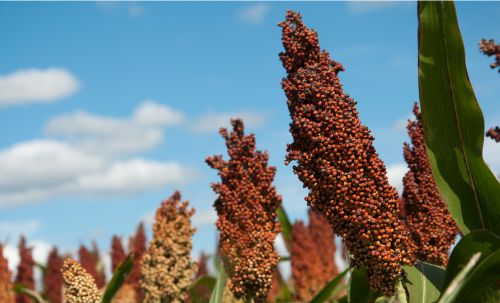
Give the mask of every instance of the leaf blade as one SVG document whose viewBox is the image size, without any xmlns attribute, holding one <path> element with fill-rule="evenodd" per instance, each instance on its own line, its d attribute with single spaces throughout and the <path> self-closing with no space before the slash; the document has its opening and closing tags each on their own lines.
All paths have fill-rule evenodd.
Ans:
<svg viewBox="0 0 500 303">
<path fill-rule="evenodd" d="M 124 283 L 126 278 L 132 269 L 133 265 L 133 255 L 129 254 L 125 260 L 118 266 L 112 276 L 112 277 L 105 290 L 101 302 L 104 303 L 111 303 L 113 298 L 119 290 Z"/>
<path fill-rule="evenodd" d="M 342 280 L 345 276 L 348 273 L 349 269 L 346 269 L 338 275 L 325 285 L 323 289 L 309 302 L 312 303 L 322 303 L 333 297 L 338 289 Z"/>
</svg>

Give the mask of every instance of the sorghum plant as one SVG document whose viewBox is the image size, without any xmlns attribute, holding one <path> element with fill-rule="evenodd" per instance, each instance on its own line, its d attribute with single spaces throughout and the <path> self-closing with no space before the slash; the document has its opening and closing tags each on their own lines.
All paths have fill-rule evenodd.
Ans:
<svg viewBox="0 0 500 303">
<path fill-rule="evenodd" d="M 220 155 L 207 158 L 206 162 L 211 167 L 217 170 L 222 182 L 212 184 L 212 188 L 219 195 L 214 204 L 218 217 L 216 224 L 220 232 L 219 248 L 226 271 L 230 279 L 229 284 L 232 292 L 236 298 L 241 299 L 253 298 L 257 302 L 264 302 L 270 287 L 273 273 L 280 258 L 274 247 L 275 238 L 280 229 L 276 212 L 281 204 L 281 199 L 272 183 L 276 171 L 275 167 L 268 166 L 268 153 L 256 150 L 255 135 L 245 135 L 243 121 L 239 119 L 234 119 L 230 121 L 234 129 L 229 134 L 227 129 L 221 128 L 220 133 L 225 140 L 230 159 L 226 162 Z"/>
<path fill-rule="evenodd" d="M 105 276 L 104 271 L 98 269 L 98 265 L 100 257 L 96 245 L 91 252 L 85 245 L 81 245 L 78 252 L 80 264 L 94 279 L 98 288 L 101 288 L 105 286 Z"/>
<path fill-rule="evenodd" d="M 43 281 L 44 293 L 47 298 L 52 303 L 62 303 L 62 297 L 63 279 L 61 271 L 63 264 L 63 258 L 59 255 L 56 246 L 50 252 L 47 261 L 45 274 L 43 277 Z"/>
<path fill-rule="evenodd" d="M 409 168 L 403 179 L 404 190 L 403 190 L 404 220 L 417 247 L 415 253 L 418 259 L 424 261 L 435 264 L 444 266 L 447 264 L 448 252 L 454 241 L 458 229 L 445 204 L 435 184 L 426 150 L 424 139 L 424 128 L 422 115 L 416 102 L 412 110 L 417 120 L 409 121 L 407 127 L 412 146 L 406 142 L 404 145 L 404 156 Z"/>
<path fill-rule="evenodd" d="M 135 303 L 139 302 L 136 297 L 136 293 L 134 288 L 130 284 L 126 283 L 122 285 L 122 286 L 113 298 L 112 303 Z"/>
<path fill-rule="evenodd" d="M 147 241 L 145 232 L 144 223 L 141 222 L 138 226 L 136 232 L 134 236 L 130 238 L 129 247 L 129 251 L 133 253 L 133 267 L 127 279 L 127 283 L 133 286 L 136 292 L 136 296 L 141 303 L 143 296 L 142 289 L 140 284 L 141 272 L 140 266 L 141 260 L 146 250 L 146 243 Z"/>
<path fill-rule="evenodd" d="M 0 302 L 7 303 L 15 303 L 15 295 L 12 289 L 13 285 L 11 280 L 12 274 L 8 266 L 8 261 L 4 258 L 3 253 L 3 247 L 0 243 Z"/>
<path fill-rule="evenodd" d="M 273 274 L 271 285 L 271 286 L 268 293 L 267 300 L 269 302 L 275 302 L 278 297 L 280 294 L 281 289 L 282 285 L 281 281 L 282 281 L 281 273 L 278 266 L 277 266 Z"/>
<path fill-rule="evenodd" d="M 201 252 L 197 264 L 197 271 L 195 275 L 194 280 L 208 275 L 208 267 L 207 269 L 208 256 L 203 252 Z M 197 284 L 192 291 L 195 293 L 197 298 L 203 302 L 207 302 L 210 300 L 211 292 L 212 289 L 208 286 L 204 284 Z"/>
<path fill-rule="evenodd" d="M 488 40 L 484 39 L 482 39 L 479 44 L 480 51 L 489 57 L 490 56 L 494 56 L 495 58 L 495 62 L 489 65 L 493 69 L 500 66 L 500 45 L 496 44 L 494 40 L 492 39 Z M 499 71 L 500 73 L 500 68 Z"/>
<path fill-rule="evenodd" d="M 494 127 L 493 129 L 493 127 L 489 129 L 486 133 L 486 136 L 489 137 L 497 142 L 497 143 L 500 142 L 500 127 L 498 126 Z"/>
<path fill-rule="evenodd" d="M 309 209 L 309 226 L 308 228 L 317 250 L 321 261 L 322 267 L 320 279 L 323 287 L 327 283 L 339 273 L 335 260 L 336 244 L 335 246 L 334 235 L 328 221 L 319 213 Z"/>
<path fill-rule="evenodd" d="M 321 258 L 317 249 L 316 244 L 309 230 L 302 221 L 298 221 L 293 225 L 292 232 L 291 263 L 293 284 L 295 291 L 295 300 L 302 302 L 306 302 L 313 298 L 316 293 L 321 290 L 323 286 L 322 279 L 323 272 Z"/>
<path fill-rule="evenodd" d="M 175 192 L 170 198 L 162 202 L 161 206 L 157 210 L 155 216 L 155 222 L 153 226 L 153 237 L 146 252 L 143 257 L 141 263 L 141 286 L 143 290 L 145 302 L 185 302 L 187 295 L 187 291 L 192 281 L 196 267 L 190 256 L 192 248 L 192 236 L 196 230 L 191 224 L 190 220 L 195 210 L 189 207 L 188 201 L 180 202 L 181 196 L 179 192 Z"/>
<path fill-rule="evenodd" d="M 27 246 L 26 240 L 23 235 L 20 239 L 19 246 L 20 262 L 17 269 L 17 273 L 15 281 L 16 284 L 21 284 L 27 288 L 33 290 L 35 289 L 35 285 L 33 269 L 35 264 L 32 255 L 32 248 Z M 16 297 L 16 303 L 31 303 L 32 299 L 28 296 L 17 292 Z"/>
<path fill-rule="evenodd" d="M 62 271 L 64 282 L 64 301 L 67 303 L 100 303 L 101 299 L 101 296 L 94 279 L 78 262 L 72 259 L 66 259 L 63 264 Z"/>
<path fill-rule="evenodd" d="M 393 294 L 396 281 L 400 278 L 403 265 L 409 265 L 414 263 L 411 240 L 405 232 L 398 214 L 398 193 L 388 182 L 385 166 L 377 154 L 373 145 L 373 137 L 368 128 L 360 122 L 356 108 L 356 102 L 343 92 L 337 73 L 344 70 L 342 65 L 330 59 L 328 52 L 320 50 L 317 33 L 303 25 L 300 14 L 289 11 L 284 22 L 280 24 L 282 28 L 282 40 L 285 51 L 281 53 L 280 57 L 288 75 L 281 83 L 288 99 L 288 106 L 292 120 L 290 128 L 294 143 L 288 145 L 286 163 L 297 161 L 294 171 L 303 183 L 310 191 L 305 199 L 312 208 L 321 213 L 330 222 L 334 233 L 342 237 L 352 257 L 352 265 L 365 268 L 371 289 L 375 290 L 387 295 Z"/>
<path fill-rule="evenodd" d="M 123 247 L 121 238 L 117 236 L 113 236 L 112 240 L 111 251 L 110 256 L 111 254 L 111 260 L 112 272 L 114 272 L 119 265 L 126 259 L 126 253 Z"/>
</svg>

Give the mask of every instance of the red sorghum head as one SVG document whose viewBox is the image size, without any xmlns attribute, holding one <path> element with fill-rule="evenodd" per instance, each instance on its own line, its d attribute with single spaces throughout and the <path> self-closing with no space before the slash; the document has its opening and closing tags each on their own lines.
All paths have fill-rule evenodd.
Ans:
<svg viewBox="0 0 500 303">
<path fill-rule="evenodd" d="M 352 257 L 352 265 L 365 267 L 371 289 L 387 294 L 393 294 L 396 281 L 400 278 L 403 265 L 413 264 L 413 256 L 409 237 L 404 231 L 398 213 L 398 195 L 395 189 L 389 185 L 385 167 L 375 150 L 373 143 L 374 139 L 368 128 L 360 122 L 356 108 L 356 102 L 344 93 L 337 75 L 343 69 L 342 65 L 330 59 L 328 52 L 320 50 L 317 33 L 303 25 L 300 14 L 289 11 L 284 22 L 280 24 L 282 28 L 282 40 L 285 50 L 280 56 L 288 75 L 282 82 L 288 101 L 288 106 L 292 120 L 289 128 L 294 142 L 287 147 L 288 155 L 285 163 L 297 161 L 294 171 L 310 192 L 305 199 L 314 210 L 321 212 L 330 223 L 334 233 L 342 237 Z"/>
<path fill-rule="evenodd" d="M 200 283 L 195 286 L 192 290 L 192 292 L 196 294 L 196 296 L 199 300 L 203 302 L 207 302 L 210 300 L 211 292 L 211 288 L 206 285 Z M 195 275 L 194 280 L 195 280 L 201 277 L 206 276 L 209 274 L 207 266 L 208 258 L 208 256 L 203 252 L 201 252 L 197 264 L 197 271 Z"/>
<path fill-rule="evenodd" d="M 276 301 L 280 294 L 282 286 L 282 277 L 278 265 L 273 273 L 273 275 L 271 285 L 271 286 L 268 293 L 267 300 L 269 302 L 276 302 Z"/>
<path fill-rule="evenodd" d="M 11 279 L 12 279 L 12 273 L 8 267 L 8 261 L 4 258 L 3 253 L 3 247 L 0 243 L 0 302 L 7 303 L 15 303 L 15 295 L 12 289 L 13 287 Z"/>
<path fill-rule="evenodd" d="M 126 253 L 122 244 L 122 242 L 121 238 L 115 235 L 112 239 L 111 251 L 110 256 L 111 254 L 111 260 L 112 272 L 114 272 L 119 265 L 126 259 Z"/>
<path fill-rule="evenodd" d="M 319 213 L 309 209 L 309 231 L 319 253 L 320 260 L 322 267 L 321 281 L 323 286 L 326 284 L 339 273 L 335 260 L 336 247 L 334 235 L 328 221 Z"/>
<path fill-rule="evenodd" d="M 56 246 L 50 252 L 47 261 L 45 274 L 43 277 L 43 283 L 44 293 L 51 303 L 62 303 L 62 297 L 63 279 L 61 270 L 63 265 L 63 258 L 59 255 Z"/>
<path fill-rule="evenodd" d="M 415 253 L 418 259 L 424 261 L 445 266 L 447 263 L 449 249 L 453 243 L 458 230 L 455 223 L 448 210 L 446 205 L 441 196 L 434 181 L 431 168 L 427 154 L 424 139 L 424 129 L 422 115 L 419 111 L 418 105 L 416 102 L 413 109 L 416 119 L 408 122 L 407 130 L 411 140 L 412 147 L 406 143 L 404 145 L 404 156 L 409 169 L 403 179 L 404 188 L 403 193 L 404 219 L 407 226 L 416 245 L 416 249 Z"/>
<path fill-rule="evenodd" d="M 490 56 L 494 56 L 495 58 L 495 62 L 489 65 L 493 69 L 500 66 L 500 45 L 496 44 L 494 40 L 492 39 L 488 40 L 484 39 L 482 39 L 479 44 L 480 51 L 489 57 Z M 499 71 L 500 73 L 500 68 Z"/>
<path fill-rule="evenodd" d="M 140 302 L 143 298 L 142 289 L 140 283 L 141 274 L 140 265 L 141 260 L 146 250 L 147 241 L 145 231 L 144 223 L 142 222 L 137 226 L 136 232 L 134 236 L 130 238 L 129 247 L 129 251 L 133 253 L 133 267 L 127 279 L 127 283 L 133 286 L 136 292 L 136 296 Z"/>
<path fill-rule="evenodd" d="M 29 289 L 33 290 L 35 289 L 35 285 L 33 269 L 35 264 L 32 255 L 32 247 L 28 247 L 26 243 L 26 239 L 22 236 L 20 239 L 19 246 L 20 262 L 17 269 L 17 273 L 15 281 L 16 284 L 21 284 Z M 17 293 L 16 296 L 16 303 L 31 303 L 32 299 L 28 296 L 23 294 Z"/>
<path fill-rule="evenodd" d="M 229 133 L 225 128 L 220 129 L 220 133 L 225 140 L 230 159 L 226 161 L 220 156 L 213 156 L 205 159 L 209 166 L 217 170 L 222 182 L 212 184 L 212 188 L 219 195 L 214 205 L 218 215 L 217 226 L 220 232 L 219 248 L 225 268 L 230 278 L 230 289 L 236 298 L 245 298 L 251 295 L 257 303 L 265 301 L 279 257 L 274 247 L 274 242 L 279 229 L 276 212 L 281 204 L 281 198 L 272 184 L 276 169 L 268 165 L 268 153 L 256 150 L 255 135 L 245 135 L 243 121 L 238 118 L 230 121 L 234 129 Z"/>
<path fill-rule="evenodd" d="M 493 127 L 489 129 L 486 133 L 486 136 L 489 137 L 497 142 L 497 143 L 500 142 L 500 127 L 498 126 L 494 127 L 493 129 Z"/>
<path fill-rule="evenodd" d="M 144 302 L 170 302 L 175 303 L 186 302 L 188 288 L 191 284 L 195 273 L 196 267 L 190 256 L 192 248 L 192 239 L 195 229 L 191 224 L 191 218 L 195 210 L 189 207 L 188 201 L 181 202 L 181 197 L 179 192 L 175 192 L 170 198 L 162 202 L 161 206 L 157 210 L 155 216 L 155 222 L 153 226 L 153 238 L 150 242 L 149 246 L 142 259 L 140 267 L 141 271 L 141 285 L 144 295 Z"/>
<path fill-rule="evenodd" d="M 92 251 L 83 245 L 81 245 L 78 252 L 80 263 L 87 273 L 89 273 L 94 279 L 96 284 L 99 289 L 105 286 L 106 281 L 105 280 L 105 275 L 103 269 L 99 268 L 100 256 L 96 246 L 94 245 Z"/>
</svg>

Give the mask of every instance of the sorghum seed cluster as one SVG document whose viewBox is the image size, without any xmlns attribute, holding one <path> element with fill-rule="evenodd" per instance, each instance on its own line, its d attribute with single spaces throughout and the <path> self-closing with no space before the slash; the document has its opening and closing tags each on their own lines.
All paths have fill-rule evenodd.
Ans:
<svg viewBox="0 0 500 303">
<path fill-rule="evenodd" d="M 484 39 L 482 39 L 479 44 L 480 51 L 489 57 L 490 56 L 494 56 L 495 58 L 495 62 L 489 65 L 493 69 L 500 66 L 500 45 L 496 44 L 494 40 L 492 39 L 488 40 Z M 500 72 L 500 67 L 498 71 Z"/>
<path fill-rule="evenodd" d="M 100 303 L 101 300 L 101 296 L 94 279 L 79 263 L 72 259 L 66 259 L 63 264 L 62 270 L 64 282 L 64 299 L 66 303 Z"/>
<path fill-rule="evenodd" d="M 112 303 L 135 303 L 139 302 L 136 297 L 136 293 L 134 287 L 131 285 L 125 282 L 116 294 L 112 301 Z"/>
<path fill-rule="evenodd" d="M 43 276 L 44 293 L 51 303 L 62 303 L 62 295 L 63 279 L 61 271 L 63 264 L 63 258 L 59 254 L 57 248 L 54 247 L 50 252 L 48 257 L 47 262 L 45 273 Z"/>
<path fill-rule="evenodd" d="M 486 133 L 486 136 L 489 137 L 497 142 L 497 143 L 500 142 L 500 127 L 498 126 L 494 127 L 493 129 L 493 127 L 489 129 Z"/>
<path fill-rule="evenodd" d="M 7 303 L 15 303 L 15 295 L 12 289 L 13 287 L 11 280 L 12 274 L 8 266 L 8 261 L 4 258 L 3 253 L 3 247 L 0 243 L 0 302 Z"/>
<path fill-rule="evenodd" d="M 188 209 L 188 201 L 180 202 L 181 197 L 179 192 L 175 192 L 170 198 L 162 202 L 161 206 L 157 210 L 155 216 L 155 222 L 153 226 L 153 238 L 141 261 L 141 286 L 143 290 L 144 298 L 144 302 L 169 302 L 173 303 L 184 302 L 187 296 L 187 292 L 190 285 L 196 269 L 196 265 L 191 259 L 192 241 L 192 237 L 195 231 L 191 224 L 190 219 L 194 213 L 194 209 Z"/>
<path fill-rule="evenodd" d="M 227 129 L 221 128 L 220 133 L 225 140 L 230 159 L 226 161 L 220 156 L 213 156 L 205 159 L 209 166 L 217 170 L 222 182 L 212 184 L 212 188 L 219 195 L 214 204 L 218 217 L 216 224 L 220 232 L 219 248 L 225 268 L 230 278 L 230 288 L 235 297 L 239 299 L 251 296 L 257 302 L 264 302 L 271 286 L 272 276 L 280 258 L 274 248 L 274 242 L 277 234 L 280 230 L 276 212 L 281 204 L 281 198 L 272 184 L 276 170 L 268 165 L 268 153 L 256 150 L 255 135 L 245 135 L 243 121 L 238 118 L 230 121 L 234 129 L 229 134 Z"/>
<path fill-rule="evenodd" d="M 113 273 L 117 268 L 126 258 L 126 253 L 122 244 L 122 242 L 121 238 L 117 236 L 113 236 L 112 241 L 110 257 L 111 255 L 111 267 Z"/>
<path fill-rule="evenodd" d="M 145 232 L 144 223 L 141 222 L 138 226 L 136 232 L 135 236 L 131 237 L 129 243 L 129 251 L 133 253 L 133 266 L 131 271 L 127 279 L 127 283 L 131 284 L 134 288 L 136 292 L 136 296 L 140 302 L 142 302 L 143 296 L 142 289 L 140 283 L 141 273 L 140 266 L 141 260 L 146 250 L 146 243 L 147 241 Z"/>
<path fill-rule="evenodd" d="M 309 226 L 308 228 L 317 250 L 321 261 L 322 267 L 320 279 L 323 286 L 336 276 L 339 272 L 335 262 L 336 244 L 335 246 L 334 235 L 328 221 L 319 213 L 309 209 Z"/>
<path fill-rule="evenodd" d="M 19 247 L 20 261 L 17 269 L 17 273 L 15 281 L 16 284 L 22 284 L 27 288 L 33 290 L 35 289 L 35 285 L 33 269 L 35 264 L 32 255 L 32 248 L 27 246 L 25 237 L 20 237 Z M 16 303 L 31 303 L 32 299 L 28 296 L 24 294 L 18 293 L 16 295 Z"/>
<path fill-rule="evenodd" d="M 344 93 L 337 75 L 343 69 L 342 65 L 330 59 L 328 52 L 320 50 L 317 33 L 303 25 L 300 14 L 289 11 L 284 22 L 280 24 L 282 28 L 282 40 L 285 51 L 279 55 L 288 75 L 282 82 L 288 101 L 288 106 L 292 120 L 290 126 L 293 142 L 287 148 L 286 164 L 292 161 L 298 161 L 293 171 L 311 192 L 305 199 L 314 210 L 321 212 L 330 223 L 334 233 L 342 237 L 353 259 L 352 265 L 366 268 L 370 288 L 388 295 L 393 293 L 396 281 L 400 278 L 403 265 L 413 264 L 414 260 L 409 237 L 405 232 L 398 214 L 398 193 L 388 183 L 385 166 L 378 156 L 372 143 L 374 139 L 367 127 L 361 124 L 356 107 L 356 102 Z"/>
<path fill-rule="evenodd" d="M 99 252 L 95 243 L 93 243 L 93 247 L 91 252 L 85 245 L 81 245 L 78 252 L 80 264 L 94 279 L 98 288 L 104 287 L 106 282 L 105 275 L 103 268 L 99 268 L 100 256 Z"/>
<path fill-rule="evenodd" d="M 447 265 L 448 253 L 458 231 L 457 227 L 440 194 L 435 183 L 426 150 L 424 139 L 424 129 L 422 115 L 419 111 L 418 104 L 415 102 L 413 110 L 416 120 L 408 121 L 407 129 L 411 142 L 412 147 L 407 143 L 404 144 L 404 157 L 408 165 L 409 169 L 403 179 L 404 190 L 403 190 L 404 220 L 417 247 L 415 253 L 418 259 L 424 261 L 443 266 Z"/>
<path fill-rule="evenodd" d="M 280 295 L 282 284 L 282 277 L 278 265 L 273 273 L 273 275 L 271 285 L 271 286 L 268 293 L 267 300 L 269 302 L 275 302 L 279 295 Z"/>
</svg>

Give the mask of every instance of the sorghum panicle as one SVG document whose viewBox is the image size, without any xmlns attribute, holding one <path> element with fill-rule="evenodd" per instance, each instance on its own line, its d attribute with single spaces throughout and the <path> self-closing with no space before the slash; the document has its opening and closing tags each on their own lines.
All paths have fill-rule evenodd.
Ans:
<svg viewBox="0 0 500 303">
<path fill-rule="evenodd" d="M 121 238 L 117 236 L 113 236 L 112 240 L 111 251 L 110 256 L 111 254 L 111 260 L 112 272 L 114 272 L 119 265 L 126 259 L 126 253 L 122 244 L 122 242 Z"/>
<path fill-rule="evenodd" d="M 271 286 L 268 293 L 267 300 L 269 302 L 275 302 L 278 297 L 279 296 L 281 291 L 282 283 L 281 284 L 282 278 L 278 265 L 273 273 L 273 275 L 271 285 Z"/>
<path fill-rule="evenodd" d="M 141 302 L 136 299 L 136 293 L 134 287 L 131 285 L 125 282 L 114 297 L 112 301 L 112 303 L 136 303 Z"/>
<path fill-rule="evenodd" d="M 188 207 L 188 201 L 180 202 L 181 197 L 179 192 L 175 192 L 170 198 L 162 202 L 161 206 L 157 210 L 155 216 L 155 222 L 153 226 L 153 238 L 150 243 L 148 248 L 142 259 L 140 268 L 142 273 L 141 284 L 143 290 L 145 302 L 185 302 L 187 295 L 187 291 L 191 283 L 196 269 L 196 265 L 192 260 L 190 255 L 192 248 L 192 239 L 195 229 L 191 224 L 190 219 L 194 213 L 194 209 Z"/>
<path fill-rule="evenodd" d="M 66 259 L 63 264 L 62 271 L 64 282 L 64 289 L 63 293 L 65 303 L 100 303 L 101 299 L 101 295 L 98 289 L 94 279 L 78 262 L 72 259 Z"/>
<path fill-rule="evenodd" d="M 321 212 L 330 223 L 334 233 L 342 237 L 353 259 L 351 265 L 365 267 L 371 289 L 388 295 L 393 294 L 396 281 L 400 278 L 403 265 L 414 264 L 409 236 L 404 232 L 398 213 L 398 195 L 395 189 L 389 185 L 385 167 L 375 150 L 373 143 L 374 139 L 368 128 L 360 122 L 356 108 L 356 102 L 344 93 L 337 74 L 344 69 L 342 65 L 330 59 L 328 52 L 320 50 L 317 33 L 303 25 L 300 14 L 289 11 L 284 22 L 280 24 L 282 28 L 282 41 L 286 51 L 279 54 L 288 75 L 282 82 L 288 101 L 288 106 L 292 120 L 290 128 L 294 143 L 287 145 L 288 154 L 285 163 L 297 161 L 294 171 L 310 192 L 305 199 L 314 210 Z"/>
<path fill-rule="evenodd" d="M 444 266 L 447 264 L 448 252 L 453 243 L 458 230 L 456 225 L 448 210 L 446 205 L 441 196 L 434 181 L 431 168 L 427 154 L 424 139 L 424 129 L 422 115 L 419 111 L 418 104 L 415 102 L 413 110 L 416 120 L 408 121 L 407 127 L 412 146 L 407 143 L 404 144 L 404 156 L 409 169 L 403 179 L 404 190 L 403 190 L 404 220 L 417 247 L 415 252 L 418 259 L 427 262 Z"/>
<path fill-rule="evenodd" d="M 27 288 L 33 290 L 35 289 L 35 285 L 33 269 L 35 264 L 32 255 L 32 247 L 27 247 L 26 240 L 23 236 L 20 238 L 19 247 L 20 262 L 17 269 L 17 273 L 15 281 L 16 284 L 22 284 Z M 31 303 L 32 299 L 28 296 L 23 294 L 17 293 L 16 296 L 16 303 Z"/>
<path fill-rule="evenodd" d="M 62 295 L 63 279 L 61 271 L 63 264 L 63 258 L 60 256 L 56 247 L 54 247 L 50 252 L 47 260 L 46 269 L 45 273 L 43 277 L 43 281 L 44 293 L 51 303 L 62 303 Z"/>
<path fill-rule="evenodd" d="M 489 57 L 490 56 L 494 56 L 495 58 L 495 62 L 489 65 L 493 69 L 500 66 L 500 45 L 494 43 L 496 42 L 492 39 L 488 40 L 484 39 L 482 39 L 479 44 L 480 51 Z M 499 71 L 500 73 L 500 69 L 499 67 Z"/>
<path fill-rule="evenodd" d="M 206 285 L 202 284 L 197 284 L 191 291 L 195 293 L 197 298 L 203 302 L 207 302 L 210 300 L 211 292 L 211 288 Z M 208 267 L 207 269 L 208 256 L 203 252 L 201 252 L 197 264 L 197 271 L 195 275 L 194 280 L 195 280 L 201 277 L 209 275 L 208 274 Z"/>
<path fill-rule="evenodd" d="M 335 260 L 336 247 L 334 235 L 328 221 L 319 213 L 309 209 L 309 231 L 319 253 L 320 261 L 322 265 L 322 273 L 320 277 L 323 286 L 326 284 L 339 273 Z"/>
<path fill-rule="evenodd" d="M 145 231 L 144 223 L 142 222 L 137 226 L 136 232 L 134 236 L 130 238 L 129 247 L 129 251 L 133 253 L 133 267 L 130 273 L 127 278 L 127 283 L 131 284 L 134 288 L 136 292 L 136 296 L 141 303 L 143 296 L 142 289 L 140 284 L 141 272 L 140 266 L 141 260 L 146 250 L 147 241 Z"/>
<path fill-rule="evenodd" d="M 268 153 L 256 150 L 255 135 L 245 135 L 243 121 L 239 119 L 230 120 L 234 130 L 228 133 L 227 129 L 221 128 L 220 133 L 225 140 L 230 159 L 226 161 L 220 156 L 213 156 L 206 159 L 207 164 L 217 170 L 222 182 L 212 184 L 212 188 L 219 195 L 214 204 L 218 217 L 216 224 L 220 232 L 219 248 L 225 268 L 230 278 L 230 288 L 235 297 L 239 299 L 251 296 L 257 302 L 264 302 L 270 287 L 273 273 L 280 258 L 274 248 L 274 242 L 277 234 L 280 230 L 276 212 L 281 204 L 281 199 L 272 183 L 276 171 L 275 167 L 268 166 Z"/>
<path fill-rule="evenodd" d="M 302 302 L 309 302 L 322 288 L 322 277 L 323 273 L 321 259 L 315 242 L 309 230 L 302 221 L 298 221 L 293 225 L 292 232 L 291 263 L 293 284 L 295 291 L 295 300 Z"/>
<path fill-rule="evenodd" d="M 489 137 L 497 142 L 497 143 L 500 142 L 500 127 L 498 126 L 494 127 L 493 129 L 493 127 L 489 129 L 486 133 L 486 136 Z"/>
<path fill-rule="evenodd" d="M 12 274 L 8 266 L 8 262 L 6 258 L 4 258 L 3 253 L 3 247 L 0 243 L 0 302 L 7 303 L 15 303 L 15 295 L 12 289 L 13 287 L 11 279 L 12 279 Z"/>
<path fill-rule="evenodd" d="M 92 251 L 83 245 L 81 245 L 78 252 L 80 264 L 94 279 L 98 288 L 104 287 L 106 282 L 105 279 L 105 275 L 103 270 L 99 268 L 100 255 L 95 244 Z"/>
</svg>

